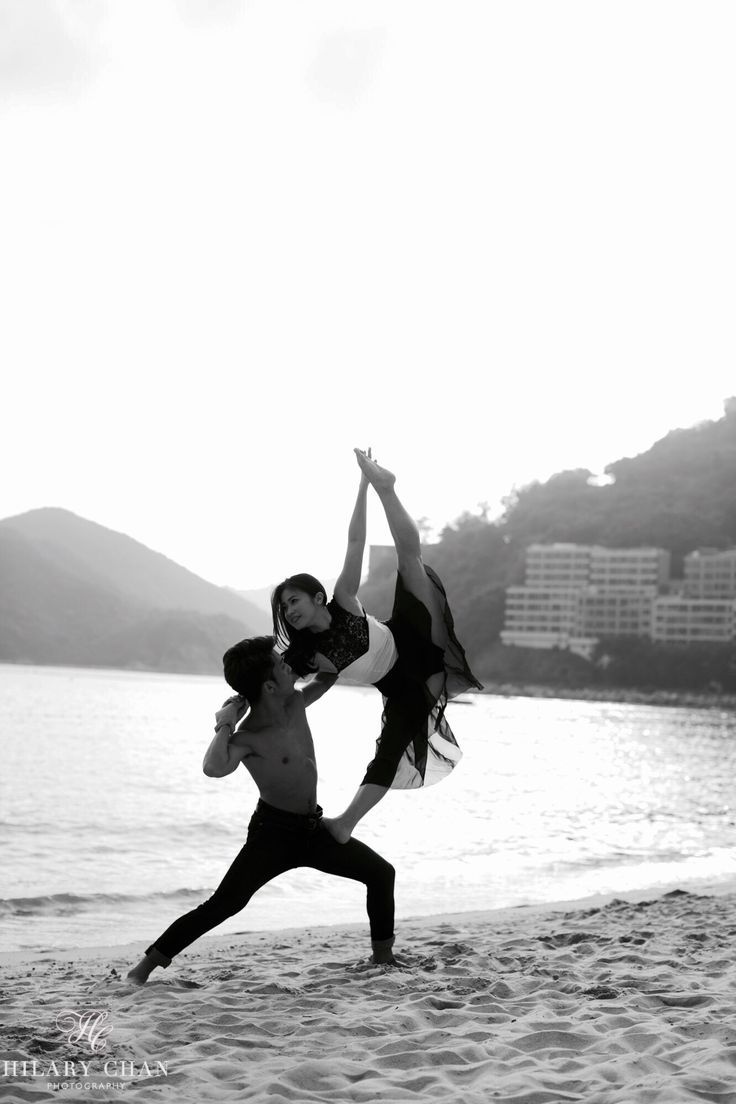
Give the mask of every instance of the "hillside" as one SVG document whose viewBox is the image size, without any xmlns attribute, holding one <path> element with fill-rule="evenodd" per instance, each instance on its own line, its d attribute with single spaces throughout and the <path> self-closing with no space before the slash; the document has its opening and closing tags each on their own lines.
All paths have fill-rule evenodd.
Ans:
<svg viewBox="0 0 736 1104">
<path fill-rule="evenodd" d="M 262 632 L 270 634 L 272 630 L 271 596 L 274 589 L 280 580 L 275 580 L 270 586 L 249 590 L 235 590 L 234 592 L 258 609 L 266 619 Z M 325 578 L 320 580 L 330 596 L 333 591 L 335 582 L 335 578 Z"/>
<path fill-rule="evenodd" d="M 530 543 L 564 541 L 620 547 L 654 545 L 671 551 L 673 576 L 681 572 L 684 554 L 700 547 L 727 548 L 736 544 L 736 399 L 726 401 L 724 418 L 672 431 L 639 456 L 616 460 L 607 466 L 603 485 L 584 469 L 558 473 L 545 482 L 522 487 L 509 496 L 504 515 L 494 522 L 468 513 L 444 529 L 438 542 L 425 547 L 425 560 L 439 572 L 447 588 L 460 638 L 479 677 L 497 681 L 507 676 L 512 657 L 498 644 L 504 617 L 505 587 L 524 580 L 525 550 Z M 383 617 L 390 609 L 394 577 L 384 572 L 371 574 L 360 591 L 367 608 Z M 514 648 L 513 669 L 518 677 L 533 681 L 543 664 L 539 651 Z M 576 681 L 587 676 L 578 665 L 544 663 L 552 682 L 558 677 Z M 664 676 L 659 666 L 651 677 L 660 682 Z"/>
<path fill-rule="evenodd" d="M 70 559 L 63 565 L 55 563 L 52 550 L 36 546 L 13 529 L 0 527 L 0 662 L 85 664 L 107 625 L 128 625 L 135 618 L 136 609 L 115 592 L 94 579 L 86 579 L 83 567 Z"/>
<path fill-rule="evenodd" d="M 112 589 L 118 594 L 142 607 L 166 610 L 185 610 L 206 614 L 224 614 L 249 625 L 256 631 L 268 631 L 269 621 L 260 608 L 228 588 L 215 586 L 160 553 L 154 551 L 130 537 L 58 508 L 42 508 L 0 521 L 0 531 L 12 529 L 54 558 L 59 565 L 84 570 L 87 578 Z"/>
<path fill-rule="evenodd" d="M 584 469 L 558 473 L 546 481 L 514 490 L 499 520 L 466 514 L 444 529 L 438 542 L 425 548 L 426 561 L 437 569 L 447 588 L 460 637 L 477 674 L 487 680 L 513 679 L 571 685 L 600 682 L 600 670 L 524 649 L 504 649 L 499 645 L 507 585 L 524 580 L 525 547 L 534 542 L 567 541 L 615 546 L 659 545 L 671 551 L 673 574 L 680 573 L 683 555 L 697 547 L 736 547 L 736 400 L 727 401 L 724 418 L 671 432 L 639 456 L 616 460 L 607 466 L 604 485 Z M 213 586 L 174 562 L 126 536 L 59 509 L 43 509 L 0 521 L 0 661 L 139 667 L 157 670 L 219 672 L 221 652 L 238 636 L 271 632 L 264 593 L 256 592 L 252 603 L 233 590 Z M 606 677 L 677 686 L 684 678 L 681 652 L 645 651 L 636 671 L 621 652 Z M 371 573 L 359 592 L 367 608 L 381 618 L 390 614 L 394 582 L 392 566 L 386 563 Z M 698 680 L 729 684 L 736 659 L 729 648 L 723 653 L 697 656 Z"/>
<path fill-rule="evenodd" d="M 237 638 L 269 631 L 270 622 L 261 611 L 232 592 L 209 583 L 163 556 L 126 536 L 60 509 L 43 509 L 0 521 L 0 661 L 6 662 L 119 667 L 181 672 L 220 673 L 222 652 Z"/>
<path fill-rule="evenodd" d="M 684 554 L 698 547 L 724 548 L 736 544 L 736 500 L 733 493 L 736 476 L 736 400 L 727 400 L 724 418 L 671 432 L 644 453 L 610 463 L 604 471 L 611 483 L 599 487 L 586 469 L 559 473 L 543 484 L 536 483 L 517 491 L 511 498 L 500 527 L 507 538 L 525 545 L 534 541 L 571 541 L 616 546 L 656 545 L 667 549 L 673 554 L 673 573 L 679 572 Z"/>
</svg>

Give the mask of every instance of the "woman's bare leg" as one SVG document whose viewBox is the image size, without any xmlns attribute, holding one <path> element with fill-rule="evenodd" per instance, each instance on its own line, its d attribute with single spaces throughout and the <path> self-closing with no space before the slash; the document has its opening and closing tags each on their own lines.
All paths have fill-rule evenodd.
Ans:
<svg viewBox="0 0 736 1104">
<path fill-rule="evenodd" d="M 398 556 L 398 567 L 405 587 L 423 604 L 430 614 L 432 642 L 443 649 L 447 646 L 448 638 L 441 605 L 434 586 L 427 576 L 422 558 L 420 537 L 418 527 L 396 495 L 394 487 L 395 475 L 379 465 L 366 453 L 355 448 L 356 458 L 363 474 L 375 489 L 382 503 Z M 347 809 L 337 818 L 323 818 L 323 824 L 340 843 L 347 842 L 358 823 L 388 792 L 387 787 L 365 783 L 359 788 Z M 444 674 L 440 672 L 427 679 L 427 686 L 436 699 L 444 688 Z"/>
<path fill-rule="evenodd" d="M 359 822 L 366 814 L 381 801 L 388 791 L 388 787 L 381 786 L 374 784 L 365 784 L 360 786 L 346 810 L 340 816 L 333 818 L 322 817 L 322 823 L 339 843 L 346 843 L 351 837 L 352 833 Z"/>
<path fill-rule="evenodd" d="M 406 589 L 425 605 L 431 617 L 431 634 L 433 643 L 444 649 L 447 645 L 448 639 L 440 602 L 433 585 L 427 576 L 422 557 L 420 537 L 418 527 L 395 493 L 395 476 L 357 448 L 356 458 L 363 473 L 374 488 L 382 504 L 398 556 L 398 568 Z"/>
</svg>

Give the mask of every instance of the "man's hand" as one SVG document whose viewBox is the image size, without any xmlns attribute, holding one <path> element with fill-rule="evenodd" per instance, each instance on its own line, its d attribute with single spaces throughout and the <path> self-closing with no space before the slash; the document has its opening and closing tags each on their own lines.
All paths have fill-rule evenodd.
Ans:
<svg viewBox="0 0 736 1104">
<path fill-rule="evenodd" d="M 241 720 L 246 711 L 248 703 L 242 695 L 234 695 L 227 699 L 215 715 L 215 728 L 223 724 L 227 724 L 234 730 L 239 721 Z"/>
<path fill-rule="evenodd" d="M 234 771 L 242 758 L 242 753 L 233 744 L 233 735 L 237 724 L 244 714 L 248 706 L 247 700 L 239 694 L 227 699 L 215 715 L 215 727 L 225 726 L 215 733 L 205 754 L 203 762 L 203 772 L 210 777 L 222 777 Z"/>
</svg>

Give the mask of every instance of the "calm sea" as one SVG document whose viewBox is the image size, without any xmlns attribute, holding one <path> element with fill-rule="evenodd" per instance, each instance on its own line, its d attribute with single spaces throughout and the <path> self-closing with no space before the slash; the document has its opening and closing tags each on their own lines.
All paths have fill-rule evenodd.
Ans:
<svg viewBox="0 0 736 1104">
<path fill-rule="evenodd" d="M 448 714 L 465 756 L 449 779 L 424 791 L 392 792 L 364 821 L 356 834 L 387 857 L 396 867 L 398 918 L 575 898 L 592 894 L 730 880 L 736 877 L 736 715 L 726 711 L 543 699 L 476 696 L 450 706 Z M 0 665 L 0 726 L 4 760 L 0 780 L 0 851 L 4 873 L 0 913 L 4 949 L 61 949 L 140 940 L 143 947 L 181 914 L 208 896 L 241 846 L 257 793 L 244 768 L 223 779 L 207 779 L 200 770 L 203 753 L 211 737 L 212 713 L 230 691 L 219 678 Z M 353 793 L 372 754 L 382 704 L 376 690 L 337 687 L 310 710 L 320 773 L 320 800 L 327 813 L 337 813 Z M 217 933 L 360 921 L 365 917 L 362 886 L 307 870 L 290 872 L 262 890 L 243 912 L 216 929 Z"/>
</svg>

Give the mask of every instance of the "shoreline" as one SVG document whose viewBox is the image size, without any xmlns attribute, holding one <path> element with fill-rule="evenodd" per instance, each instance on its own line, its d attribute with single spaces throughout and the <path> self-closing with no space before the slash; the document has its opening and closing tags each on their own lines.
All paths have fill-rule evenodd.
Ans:
<svg viewBox="0 0 736 1104">
<path fill-rule="evenodd" d="M 736 695 L 714 692 L 668 690 L 662 689 L 637 690 L 632 688 L 612 687 L 568 687 L 529 683 L 495 683 L 489 680 L 484 683 L 483 691 L 474 691 L 485 696 L 508 697 L 523 697 L 606 702 L 626 704 L 638 704 L 673 707 L 736 710 Z"/>
<path fill-rule="evenodd" d="M 492 677 L 481 677 L 483 689 L 479 691 L 471 689 L 461 695 L 459 704 L 477 694 L 502 697 L 554 698 L 568 700 L 615 702 L 627 704 L 644 704 L 690 708 L 721 708 L 736 711 L 736 693 L 677 690 L 658 688 L 639 689 L 626 687 L 584 686 L 575 687 L 527 682 L 495 682 Z M 221 680 L 221 672 L 168 671 L 145 667 L 107 667 L 75 664 L 45 663 L 5 660 L 0 665 L 16 669 L 90 673 L 132 676 L 147 675 L 165 677 Z"/>
<path fill-rule="evenodd" d="M 484 909 L 460 910 L 397 918 L 397 948 L 400 944 L 402 932 L 443 923 L 481 923 L 494 924 L 522 914 L 531 917 L 554 913 L 605 907 L 615 901 L 637 904 L 659 898 L 674 892 L 686 892 L 695 896 L 736 897 L 736 877 L 723 881 L 704 879 L 700 881 L 675 881 L 637 889 L 592 894 L 572 899 L 530 902 Z M 181 955 L 201 955 L 208 949 L 218 950 L 236 940 L 245 942 L 249 939 L 282 941 L 288 937 L 297 938 L 307 935 L 328 939 L 330 934 L 356 933 L 367 943 L 367 928 L 365 920 L 350 922 L 292 925 L 281 928 L 244 929 L 218 935 L 216 930 L 203 936 Z M 129 955 L 139 958 L 148 939 L 142 938 L 125 942 L 45 950 L 0 951 L 0 970 L 29 963 L 85 961 Z"/>
</svg>

